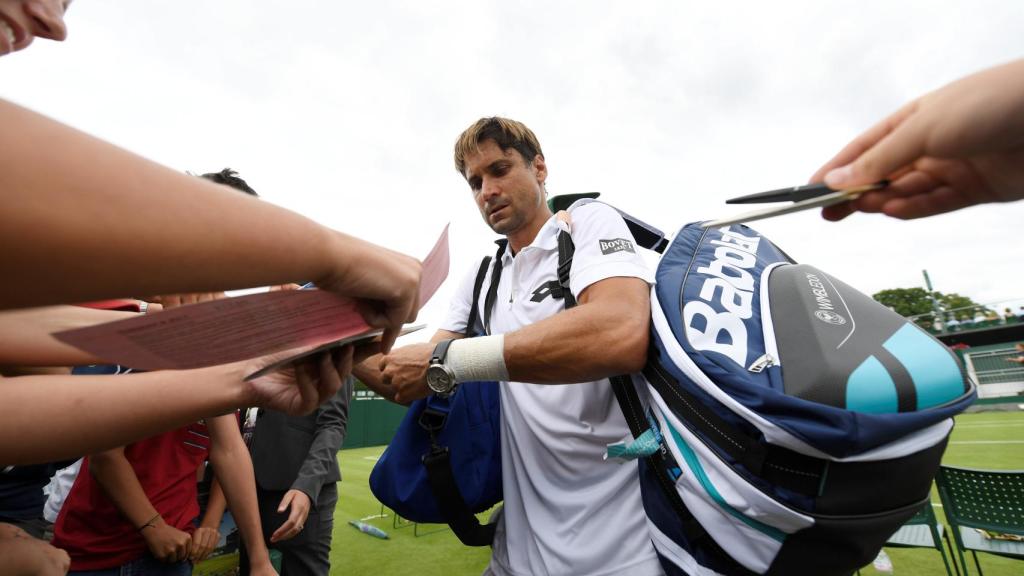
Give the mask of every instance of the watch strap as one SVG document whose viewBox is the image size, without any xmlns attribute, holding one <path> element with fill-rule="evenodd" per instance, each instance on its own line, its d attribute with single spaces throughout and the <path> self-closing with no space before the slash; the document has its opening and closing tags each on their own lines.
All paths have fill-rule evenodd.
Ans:
<svg viewBox="0 0 1024 576">
<path fill-rule="evenodd" d="M 451 339 L 440 341 L 437 345 L 436 345 L 432 355 L 430 364 L 444 364 L 449 346 L 454 341 Z"/>
</svg>

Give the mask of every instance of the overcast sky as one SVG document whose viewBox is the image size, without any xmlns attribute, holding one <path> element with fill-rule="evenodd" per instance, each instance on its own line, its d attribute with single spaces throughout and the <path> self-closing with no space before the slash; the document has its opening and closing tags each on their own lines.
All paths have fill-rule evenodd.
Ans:
<svg viewBox="0 0 1024 576">
<path fill-rule="evenodd" d="M 551 194 L 601 190 L 604 199 L 672 233 L 686 222 L 727 216 L 739 210 L 722 202 L 732 196 L 802 183 L 852 137 L 911 98 L 978 69 L 1024 56 L 1024 5 L 1019 0 L 802 2 L 571 1 L 509 2 L 166 0 L 76 0 L 67 14 L 69 39 L 62 44 L 39 40 L 26 51 L 0 58 L 0 95 L 177 169 L 201 173 L 232 166 L 266 199 L 341 230 L 422 258 L 446 223 L 451 222 L 452 268 L 450 279 L 420 316 L 435 329 L 458 278 L 492 247 L 493 234 L 477 214 L 466 183 L 453 169 L 452 145 L 459 132 L 481 116 L 505 115 L 525 122 L 539 136 L 547 161 Z M 937 291 L 957 292 L 984 303 L 1024 299 L 1024 267 L 1022 263 L 1024 203 L 983 206 L 911 223 L 861 213 L 837 224 L 823 222 L 816 210 L 752 224 L 797 260 L 813 264 L 869 294 L 885 288 L 923 286 L 921 269 L 928 269 Z"/>
</svg>

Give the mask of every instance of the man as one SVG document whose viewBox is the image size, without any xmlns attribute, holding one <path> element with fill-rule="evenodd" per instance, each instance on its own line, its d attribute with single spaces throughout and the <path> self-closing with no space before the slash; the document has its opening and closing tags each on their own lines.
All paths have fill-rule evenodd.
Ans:
<svg viewBox="0 0 1024 576">
<path fill-rule="evenodd" d="M 346 436 L 348 409 L 353 390 L 353 379 L 348 378 L 340 391 L 329 401 L 308 416 L 292 416 L 272 410 L 260 410 L 256 419 L 250 447 L 257 485 L 257 497 L 265 540 L 282 553 L 281 572 L 282 576 L 327 576 L 330 570 L 330 553 L 334 511 L 337 501 L 337 483 L 341 478 L 336 456 Z M 242 575 L 248 574 L 248 562 L 244 549 L 242 555 Z"/>
<path fill-rule="evenodd" d="M 607 377 L 639 370 L 644 364 L 648 340 L 650 275 L 621 217 L 609 207 L 594 202 L 571 210 L 571 231 L 576 248 L 569 285 L 579 304 L 570 310 L 546 288 L 557 276 L 559 224 L 546 204 L 547 165 L 537 138 L 524 124 L 503 118 L 482 118 L 461 135 L 455 147 L 456 168 L 469 184 L 484 221 L 509 242 L 499 262 L 502 270 L 486 336 L 461 340 L 471 305 L 479 306 L 479 318 L 486 318 L 481 302 L 472 302 L 473 273 L 465 278 L 441 327 L 430 343 L 402 347 L 379 360 L 376 372 L 370 362 L 360 365 L 355 375 L 397 401 L 405 402 L 427 395 L 426 370 L 436 356 L 431 373 L 450 372 L 456 381 L 501 380 L 503 486 L 505 503 L 498 524 L 488 575 L 646 575 L 662 573 L 648 534 L 640 496 L 636 464 L 604 461 L 605 446 L 630 436 Z"/>
</svg>

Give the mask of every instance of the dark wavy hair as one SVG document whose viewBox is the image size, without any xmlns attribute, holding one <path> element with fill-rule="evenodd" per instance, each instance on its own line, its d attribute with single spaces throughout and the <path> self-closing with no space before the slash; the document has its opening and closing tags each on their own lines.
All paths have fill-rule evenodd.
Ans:
<svg viewBox="0 0 1024 576">
<path fill-rule="evenodd" d="M 207 173 L 201 174 L 201 177 L 218 184 L 224 185 L 257 197 L 260 195 L 246 183 L 246 181 L 239 177 L 237 172 L 229 168 L 225 168 L 218 172 Z"/>
</svg>

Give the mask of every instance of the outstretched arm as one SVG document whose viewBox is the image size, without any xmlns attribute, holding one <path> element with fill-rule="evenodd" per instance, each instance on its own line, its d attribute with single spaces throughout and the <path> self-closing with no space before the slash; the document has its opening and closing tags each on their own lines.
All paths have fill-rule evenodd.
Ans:
<svg viewBox="0 0 1024 576">
<path fill-rule="evenodd" d="M 361 310 L 370 325 L 386 328 L 385 349 L 389 349 L 403 322 L 416 318 L 420 263 L 414 259 L 327 228 L 297 214 L 199 178 L 176 172 L 13 104 L 0 100 L 0 240 L 1 246 L 18 248 L 0 251 L 0 266 L 6 277 L 0 288 L 0 309 L 66 303 L 134 295 L 192 293 L 313 280 L 319 288 L 377 303 Z"/>
<path fill-rule="evenodd" d="M 97 364 L 103 361 L 57 339 L 51 335 L 60 331 L 96 325 L 137 316 L 137 313 L 86 308 L 77 306 L 53 306 L 25 309 L 0 311 L 0 364 L 24 366 L 68 366 Z"/>
<path fill-rule="evenodd" d="M 335 394 L 352 368 L 352 347 L 346 347 L 329 354 L 323 354 L 313 362 L 285 369 L 251 381 L 244 380 L 245 376 L 264 366 L 294 354 L 294 350 L 243 362 L 188 371 L 164 371 L 113 376 L 29 376 L 0 379 L 0 461 L 6 464 L 24 464 L 54 461 L 119 446 L 208 416 L 226 413 L 242 406 L 261 406 L 293 414 L 306 414 Z M 35 433 L 26 435 L 21 432 L 32 429 Z"/>
<path fill-rule="evenodd" d="M 886 189 L 866 194 L 852 202 L 825 208 L 822 215 L 829 220 L 840 220 L 854 211 L 877 212 L 904 219 L 924 217 L 987 202 L 1004 202 L 1024 198 L 1024 60 L 1017 60 L 961 79 L 909 103 L 856 138 L 812 176 L 811 182 L 823 181 L 837 190 L 889 179 L 891 183 Z"/>
</svg>

